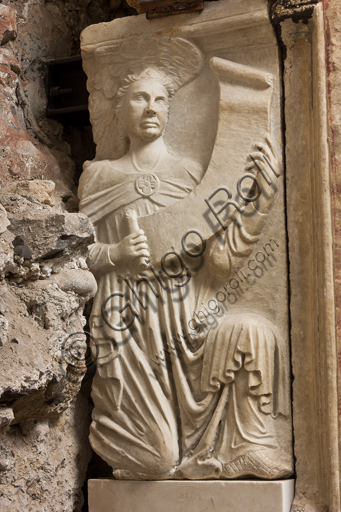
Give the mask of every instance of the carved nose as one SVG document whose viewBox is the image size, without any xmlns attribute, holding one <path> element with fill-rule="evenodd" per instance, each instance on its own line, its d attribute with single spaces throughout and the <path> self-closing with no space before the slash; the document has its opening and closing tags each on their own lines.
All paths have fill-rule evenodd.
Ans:
<svg viewBox="0 0 341 512">
<path fill-rule="evenodd" d="M 146 114 L 152 116 L 156 116 L 156 112 L 153 108 L 149 108 L 149 106 L 146 110 Z"/>
</svg>

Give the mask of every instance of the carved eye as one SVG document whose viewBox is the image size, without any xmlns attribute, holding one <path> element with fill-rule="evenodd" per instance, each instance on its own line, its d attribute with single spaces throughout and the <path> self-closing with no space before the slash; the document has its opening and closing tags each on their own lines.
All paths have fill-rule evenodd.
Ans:
<svg viewBox="0 0 341 512">
<path fill-rule="evenodd" d="M 137 101 L 141 102 L 146 100 L 145 99 L 144 95 L 140 94 L 138 95 L 133 98 L 135 100 L 133 101 Z"/>
<path fill-rule="evenodd" d="M 156 98 L 155 101 L 157 104 L 162 105 L 168 106 L 168 102 L 166 98 L 160 97 L 158 98 Z"/>
</svg>

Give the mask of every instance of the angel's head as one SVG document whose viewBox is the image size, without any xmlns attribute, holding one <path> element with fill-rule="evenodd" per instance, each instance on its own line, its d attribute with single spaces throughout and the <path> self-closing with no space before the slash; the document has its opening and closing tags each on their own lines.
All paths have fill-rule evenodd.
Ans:
<svg viewBox="0 0 341 512">
<path fill-rule="evenodd" d="M 147 142 L 155 140 L 161 136 L 165 128 L 168 117 L 170 101 L 174 94 L 174 89 L 171 79 L 164 73 L 156 69 L 148 68 L 138 74 L 130 75 L 122 81 L 122 85 L 117 93 L 116 100 L 117 102 L 115 111 L 119 124 L 122 138 L 124 136 L 126 148 L 133 137 Z"/>
</svg>

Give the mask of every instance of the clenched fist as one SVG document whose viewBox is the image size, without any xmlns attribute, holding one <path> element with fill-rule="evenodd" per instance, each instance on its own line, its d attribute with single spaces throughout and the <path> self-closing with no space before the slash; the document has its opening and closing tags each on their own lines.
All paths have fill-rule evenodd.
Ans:
<svg viewBox="0 0 341 512">
<path fill-rule="evenodd" d="M 125 237 L 117 244 L 112 245 L 110 248 L 110 258 L 114 264 L 128 263 L 133 261 L 138 258 L 142 257 L 149 258 L 150 254 L 146 236 L 144 235 L 144 231 L 140 229 L 134 233 Z"/>
</svg>

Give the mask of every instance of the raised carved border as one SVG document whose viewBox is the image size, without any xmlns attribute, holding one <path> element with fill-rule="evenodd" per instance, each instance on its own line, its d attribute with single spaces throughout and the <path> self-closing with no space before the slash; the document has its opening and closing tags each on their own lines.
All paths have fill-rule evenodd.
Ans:
<svg viewBox="0 0 341 512">
<path fill-rule="evenodd" d="M 331 202 L 326 79 L 326 60 L 322 3 L 281 0 L 274 5 L 273 15 L 285 56 L 283 74 L 284 93 L 287 218 L 290 270 L 290 297 L 293 382 L 293 415 L 297 480 L 293 512 L 340 512 L 340 506 L 337 374 L 337 356 L 333 266 L 333 227 Z"/>
</svg>

